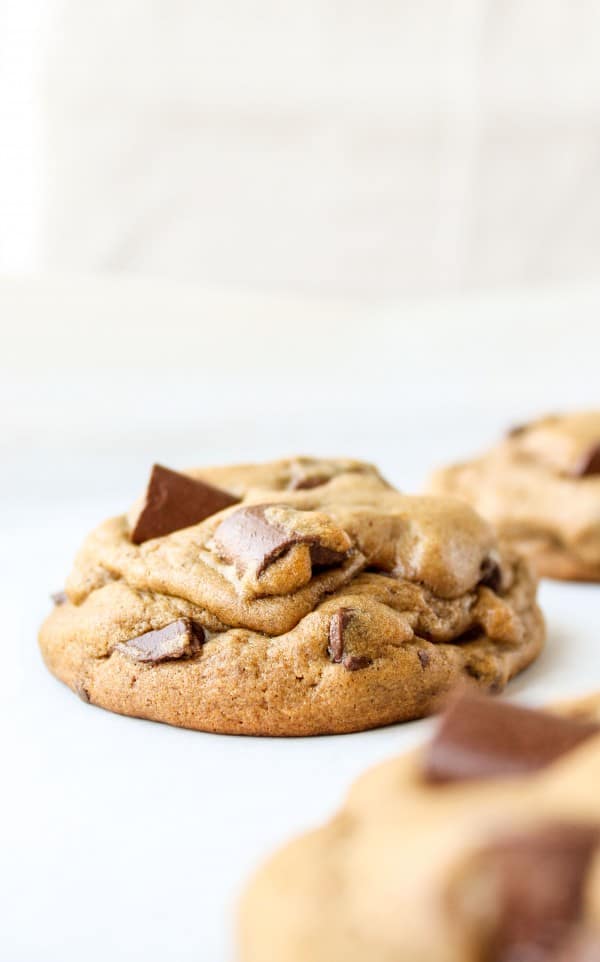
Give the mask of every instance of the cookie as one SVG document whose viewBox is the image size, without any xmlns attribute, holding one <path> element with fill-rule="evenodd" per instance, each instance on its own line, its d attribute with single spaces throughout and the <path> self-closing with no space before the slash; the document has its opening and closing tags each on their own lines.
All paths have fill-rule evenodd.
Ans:
<svg viewBox="0 0 600 962">
<path fill-rule="evenodd" d="M 600 412 L 585 412 L 560 416 L 549 416 L 526 425 L 516 427 L 493 449 L 478 459 L 442 469 L 432 477 L 430 489 L 433 493 L 462 497 L 496 525 L 501 537 L 509 540 L 532 561 L 539 574 L 558 579 L 600 581 Z"/>
<path fill-rule="evenodd" d="M 517 708 L 501 701 L 467 694 L 453 702 L 429 745 L 417 752 L 382 764 L 364 775 L 353 787 L 345 804 L 330 823 L 289 844 L 260 870 L 242 897 L 239 930 L 239 962 L 445 962 L 598 962 L 600 947 L 600 698 L 560 715 Z"/>
<path fill-rule="evenodd" d="M 524 560 L 498 545 L 491 527 L 463 502 L 445 498 L 405 496 L 392 488 L 372 466 L 355 461 L 296 458 L 265 464 L 196 470 L 183 475 L 155 466 L 146 492 L 128 514 L 105 522 L 86 539 L 61 597 L 42 627 L 39 642 L 49 669 L 87 701 L 117 712 L 211 732 L 263 735 L 307 735 L 356 731 L 422 716 L 434 710 L 442 695 L 464 678 L 495 692 L 536 657 L 543 643 L 544 624 L 536 602 L 536 582 Z"/>
</svg>

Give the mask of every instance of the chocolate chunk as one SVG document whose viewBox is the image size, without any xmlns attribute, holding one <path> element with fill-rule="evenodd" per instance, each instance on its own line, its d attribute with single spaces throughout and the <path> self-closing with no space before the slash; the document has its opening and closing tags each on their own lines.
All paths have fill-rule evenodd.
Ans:
<svg viewBox="0 0 600 962">
<path fill-rule="evenodd" d="M 529 425 L 527 424 L 517 424 L 510 427 L 506 432 L 506 437 L 511 438 L 516 437 L 521 435 L 528 429 Z"/>
<path fill-rule="evenodd" d="M 131 534 L 131 541 L 136 544 L 167 535 L 175 531 L 199 523 L 214 514 L 234 504 L 239 503 L 239 499 L 227 492 L 200 480 L 194 479 L 159 465 L 154 465 L 146 492 L 144 502 Z"/>
<path fill-rule="evenodd" d="M 77 682 L 74 687 L 74 691 L 83 702 L 89 704 L 91 699 L 88 689 L 83 682 Z"/>
<path fill-rule="evenodd" d="M 347 552 L 339 552 L 325 547 L 317 540 L 287 529 L 266 519 L 265 511 L 270 505 L 259 505 L 239 509 L 224 520 L 217 529 L 214 536 L 214 541 L 221 558 L 228 563 L 235 564 L 238 570 L 242 571 L 251 566 L 255 566 L 258 577 L 266 568 L 297 543 L 310 545 L 311 563 L 316 567 L 333 566 L 341 563 L 347 556 Z"/>
<path fill-rule="evenodd" d="M 228 563 L 234 564 L 241 570 L 255 564 L 259 575 L 272 563 L 291 547 L 301 540 L 297 534 L 267 520 L 265 513 L 266 505 L 258 505 L 240 509 L 229 516 L 220 524 L 215 533 L 214 540 L 222 559 Z"/>
<path fill-rule="evenodd" d="M 164 661 L 191 657 L 199 652 L 205 640 L 205 633 L 203 627 L 186 618 L 177 620 L 160 629 L 147 632 L 124 643 L 117 644 L 115 648 L 128 657 L 135 661 L 156 663 Z"/>
<path fill-rule="evenodd" d="M 467 779 L 498 776 L 530 772 L 544 767 L 576 747 L 588 738 L 600 733 L 600 725 L 557 716 L 547 713 L 519 707 L 488 698 L 465 694 L 452 703 L 442 718 L 438 731 L 427 749 L 424 764 L 424 775 L 427 780 L 440 783 Z"/>
<path fill-rule="evenodd" d="M 593 447 L 583 456 L 578 464 L 573 471 L 571 476 L 578 478 L 600 475 L 600 442 Z"/>
<path fill-rule="evenodd" d="M 346 557 L 346 552 L 341 552 L 328 548 L 317 542 L 310 543 L 310 557 L 313 568 L 321 568 L 330 567 L 341 564 Z"/>
<path fill-rule="evenodd" d="M 329 635 L 328 652 L 331 659 L 334 663 L 341 663 L 346 670 L 351 671 L 361 670 L 372 664 L 372 659 L 364 655 L 355 655 L 345 651 L 345 632 L 353 617 L 352 609 L 341 607 L 331 617 L 329 625 Z"/>
<path fill-rule="evenodd" d="M 344 651 L 344 631 L 350 622 L 352 615 L 351 609 L 341 607 L 337 610 L 330 620 L 329 627 L 329 640 L 328 651 L 332 661 L 338 663 L 342 662 Z"/>
<path fill-rule="evenodd" d="M 328 483 L 331 479 L 330 475 L 322 474 L 315 474 L 313 475 L 300 475 L 294 478 L 292 478 L 288 486 L 288 490 L 309 490 Z"/>
<path fill-rule="evenodd" d="M 495 903 L 497 915 L 485 957 L 493 962 L 529 962 L 554 962 L 557 953 L 573 933 L 583 914 L 583 895 L 587 872 L 600 838 L 600 824 L 550 823 L 534 830 L 501 839 L 483 854 L 482 869 L 491 873 L 496 895 Z"/>
<path fill-rule="evenodd" d="M 58 606 L 62 605 L 68 602 L 68 598 L 67 594 L 63 591 L 59 591 L 54 593 L 50 596 L 55 605 Z"/>
<path fill-rule="evenodd" d="M 345 669 L 349 671 L 355 671 L 363 669 L 371 665 L 373 660 L 367 656 L 345 655 L 342 659 L 342 664 Z"/>
<path fill-rule="evenodd" d="M 430 656 L 428 652 L 421 649 L 417 649 L 417 655 L 419 660 L 422 668 L 424 669 L 428 667 L 430 663 Z"/>
<path fill-rule="evenodd" d="M 595 930 L 583 928 L 579 930 L 562 946 L 560 951 L 553 957 L 552 962 L 600 962 L 600 929 Z"/>
<path fill-rule="evenodd" d="M 481 575 L 479 584 L 490 588 L 494 593 L 499 593 L 502 583 L 502 573 L 499 563 L 492 558 L 489 557 L 484 559 L 481 565 Z"/>
</svg>

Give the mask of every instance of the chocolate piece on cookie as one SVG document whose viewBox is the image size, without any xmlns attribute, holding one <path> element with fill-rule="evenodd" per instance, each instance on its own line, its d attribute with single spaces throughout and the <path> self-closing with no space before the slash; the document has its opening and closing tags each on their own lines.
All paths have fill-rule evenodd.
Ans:
<svg viewBox="0 0 600 962">
<path fill-rule="evenodd" d="M 373 662 L 369 656 L 354 653 L 347 649 L 347 631 L 355 618 L 355 614 L 351 608 L 340 608 L 332 615 L 329 623 L 328 642 L 328 650 L 331 660 L 336 663 L 341 664 L 349 671 L 356 671 L 367 667 Z"/>
<path fill-rule="evenodd" d="M 329 653 L 332 660 L 337 663 L 341 663 L 344 653 L 344 630 L 352 618 L 352 613 L 350 609 L 346 608 L 340 608 L 332 615 L 329 625 Z"/>
<path fill-rule="evenodd" d="M 122 643 L 117 644 L 115 649 L 130 659 L 140 662 L 156 663 L 168 660 L 192 657 L 200 651 L 206 637 L 204 629 L 190 619 L 179 619 L 159 629 L 148 631 L 141 635 Z"/>
<path fill-rule="evenodd" d="M 239 919 L 238 959 L 242 962 L 363 962 L 599 962 L 600 932 L 600 811 L 597 794 L 600 775 L 600 694 L 555 712 L 524 711 L 499 701 L 467 696 L 451 707 L 430 747 L 387 761 L 364 773 L 352 787 L 345 803 L 328 823 L 285 846 L 260 869 L 244 892 Z M 461 777 L 433 784 L 423 776 L 423 761 L 444 742 L 451 763 L 443 766 Z M 553 756 L 542 744 L 544 726 L 559 743 L 563 754 Z M 572 737 L 572 718 L 578 718 L 591 732 L 583 741 Z M 521 768 L 505 764 L 516 737 Z M 500 761 L 500 767 L 480 761 L 489 757 Z M 479 775 L 471 778 L 474 758 Z"/>
<path fill-rule="evenodd" d="M 583 453 L 580 460 L 572 471 L 572 476 L 582 478 L 600 475 L 600 442 Z"/>
<path fill-rule="evenodd" d="M 575 580 L 600 581 L 600 412 L 589 411 L 560 416 L 552 415 L 527 424 L 514 431 L 481 457 L 437 471 L 431 480 L 430 489 L 433 493 L 457 496 L 467 501 L 495 524 L 501 539 L 509 541 L 532 561 L 540 574 L 551 577 Z"/>
<path fill-rule="evenodd" d="M 259 576 L 276 560 L 294 545 L 303 544 L 308 545 L 312 565 L 326 567 L 339 564 L 348 556 L 350 544 L 342 551 L 325 544 L 318 535 L 296 530 L 292 527 L 284 527 L 273 515 L 281 512 L 287 506 L 259 505 L 239 509 L 231 514 L 220 524 L 215 533 L 214 540 L 217 550 L 224 561 L 234 565 L 242 572 L 251 566 Z"/>
<path fill-rule="evenodd" d="M 155 464 L 152 469 L 151 475 L 142 505 L 132 527 L 131 540 L 134 544 L 140 544 L 148 540 L 167 535 L 177 530 L 198 524 L 217 512 L 237 503 L 239 499 L 228 492 L 159 465 Z"/>
<path fill-rule="evenodd" d="M 556 821 L 496 838 L 491 845 L 476 856 L 469 881 L 471 890 L 479 885 L 493 892 L 493 910 L 485 906 L 479 918 L 469 904 L 470 898 L 477 907 L 477 893 L 470 891 L 464 899 L 463 922 L 467 927 L 479 930 L 483 946 L 483 957 L 498 962 L 507 962 L 518 959 L 556 962 L 558 954 L 577 933 L 584 916 L 584 890 L 590 867 L 600 841 L 600 822 Z"/>
<path fill-rule="evenodd" d="M 49 668 L 73 689 L 84 677 L 92 702 L 119 712 L 201 730 L 262 735 L 308 735 L 357 731 L 425 715 L 436 710 L 445 694 L 462 682 L 496 692 L 535 658 L 543 645 L 544 624 L 536 599 L 536 582 L 526 562 L 499 545 L 492 528 L 468 506 L 453 499 L 407 496 L 393 489 L 372 466 L 353 462 L 301 458 L 265 464 L 194 470 L 161 488 L 164 469 L 157 469 L 135 529 L 141 544 L 132 543 L 127 515 L 105 521 L 85 541 L 66 585 L 70 603 L 54 608 L 42 627 L 39 641 Z M 328 477 L 323 485 L 290 489 L 290 481 L 300 473 L 308 477 Z M 192 632 L 207 632 L 204 645 Z"/>
<path fill-rule="evenodd" d="M 481 573 L 480 584 L 490 588 L 494 592 L 499 593 L 502 587 L 502 574 L 501 567 L 496 558 L 488 557 L 483 560 L 481 567 Z"/>
<path fill-rule="evenodd" d="M 464 694 L 454 700 L 444 715 L 437 732 L 427 749 L 424 760 L 424 775 L 430 782 L 444 782 L 524 773 L 543 768 L 587 739 L 600 733 L 600 724 L 533 710 L 470 694 Z"/>
<path fill-rule="evenodd" d="M 555 955 L 551 962 L 600 962 L 600 931 L 590 928 L 579 928 L 565 942 L 565 943 Z"/>
<path fill-rule="evenodd" d="M 66 593 L 62 589 L 61 591 L 55 592 L 50 595 L 51 599 L 56 606 L 62 605 L 68 602 L 68 598 Z"/>
</svg>

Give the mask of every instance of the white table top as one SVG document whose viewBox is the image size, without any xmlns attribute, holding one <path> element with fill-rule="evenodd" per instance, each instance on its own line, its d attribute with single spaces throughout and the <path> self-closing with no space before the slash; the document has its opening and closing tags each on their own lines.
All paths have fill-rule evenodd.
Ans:
<svg viewBox="0 0 600 962">
<path fill-rule="evenodd" d="M 0 687 L 0 726 L 4 732 L 0 896 L 4 908 L 0 955 L 14 962 L 62 962 L 119 960 L 228 962 L 232 955 L 233 909 L 239 889 L 253 867 L 283 840 L 330 815 L 352 780 L 367 766 L 423 739 L 431 722 L 424 721 L 351 736 L 282 740 L 211 736 L 119 717 L 83 704 L 46 672 L 37 653 L 35 633 L 83 535 L 100 519 L 125 507 L 143 484 L 150 460 L 163 459 L 172 466 L 306 450 L 354 453 L 379 460 L 393 481 L 408 489 L 417 486 L 435 462 L 485 443 L 503 425 L 539 409 L 597 402 L 598 292 L 394 306 L 295 304 L 253 296 L 248 299 L 140 284 L 56 280 L 33 283 L 0 282 L 0 319 L 11 335 L 8 354 L 0 358 L 3 446 L 0 579 L 5 642 Z M 536 704 L 600 687 L 597 623 L 599 595 L 594 586 L 547 584 L 540 593 L 549 624 L 549 643 L 539 662 L 509 687 L 510 696 Z M 202 326 L 207 313 L 219 321 L 207 335 Z M 184 339 L 176 358 L 171 338 Z M 150 327 L 154 337 L 135 350 Z"/>
</svg>

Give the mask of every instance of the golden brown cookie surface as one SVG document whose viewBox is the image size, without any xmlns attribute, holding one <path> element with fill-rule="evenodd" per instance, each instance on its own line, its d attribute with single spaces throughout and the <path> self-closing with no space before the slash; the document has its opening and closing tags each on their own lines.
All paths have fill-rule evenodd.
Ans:
<svg viewBox="0 0 600 962">
<path fill-rule="evenodd" d="M 273 735 L 298 735 L 355 731 L 428 714 L 456 681 L 467 678 L 496 691 L 538 655 L 545 631 L 535 598 L 536 584 L 524 562 L 498 546 L 492 530 L 469 507 L 454 499 L 404 496 L 390 487 L 369 464 L 297 458 L 267 464 L 189 471 L 184 479 L 155 467 L 148 490 L 128 515 L 111 519 L 92 532 L 81 549 L 66 586 L 67 601 L 57 605 L 42 627 L 39 640 L 49 668 L 88 701 L 118 712 L 208 731 Z M 194 479 L 199 483 L 184 512 L 179 499 Z M 172 530 L 183 516 L 189 527 Z"/>
<path fill-rule="evenodd" d="M 442 724 L 432 746 L 377 766 L 355 782 L 342 809 L 328 824 L 291 843 L 271 858 L 250 883 L 242 899 L 239 932 L 239 962 L 446 962 L 562 962 L 588 959 L 570 954 L 600 946 L 600 813 L 597 788 L 600 775 L 600 703 L 589 701 L 564 720 L 493 702 L 488 718 L 477 697 Z M 431 779 L 431 749 L 438 763 L 444 758 L 445 779 Z M 506 725 L 510 739 L 500 730 Z"/>
<path fill-rule="evenodd" d="M 448 467 L 435 473 L 431 483 L 431 492 L 464 498 L 496 526 L 501 536 L 512 541 L 520 551 L 530 558 L 540 574 L 562 579 L 600 581 L 600 412 L 582 412 L 561 416 L 550 416 L 514 429 L 495 447 L 478 459 Z"/>
</svg>

